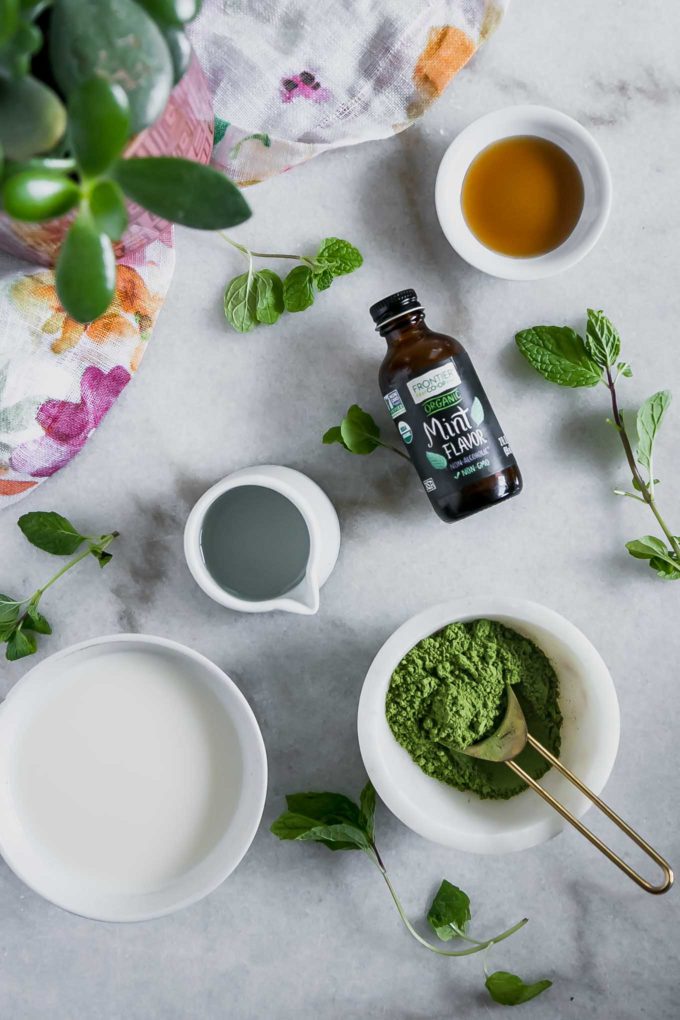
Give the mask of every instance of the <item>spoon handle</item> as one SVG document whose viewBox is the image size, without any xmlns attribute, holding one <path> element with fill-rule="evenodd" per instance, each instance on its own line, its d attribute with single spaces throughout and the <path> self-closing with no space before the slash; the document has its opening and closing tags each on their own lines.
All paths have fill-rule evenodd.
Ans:
<svg viewBox="0 0 680 1020">
<path fill-rule="evenodd" d="M 673 884 L 674 875 L 667 861 L 655 850 L 599 797 L 531 735 L 527 733 L 527 742 L 547 761 L 578 789 L 659 866 L 664 875 L 664 881 L 659 885 L 653 885 L 638 873 L 619 856 L 526 772 L 511 759 L 504 763 L 520 777 L 540 796 L 630 878 L 646 891 L 653 894 L 661 894 L 667 892 Z"/>
</svg>

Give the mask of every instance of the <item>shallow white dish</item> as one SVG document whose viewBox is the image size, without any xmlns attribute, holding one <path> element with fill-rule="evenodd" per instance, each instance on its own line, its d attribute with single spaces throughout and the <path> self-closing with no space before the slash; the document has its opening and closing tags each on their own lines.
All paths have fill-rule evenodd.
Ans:
<svg viewBox="0 0 680 1020">
<path fill-rule="evenodd" d="M 244 696 L 222 670 L 197 652 L 164 638 L 125 634 L 85 641 L 52 655 L 30 670 L 12 689 L 0 708 L 0 852 L 11 869 L 33 890 L 64 909 L 96 920 L 135 921 L 161 916 L 195 902 L 216 888 L 240 862 L 255 834 L 262 815 L 267 785 L 266 753 L 258 724 Z"/>
<path fill-rule="evenodd" d="M 561 760 L 597 794 L 601 793 L 614 765 L 619 739 L 619 709 L 613 681 L 602 658 L 582 632 L 558 613 L 527 600 L 489 596 L 456 599 L 427 609 L 407 621 L 386 641 L 371 664 L 362 689 L 358 713 L 358 735 L 363 762 L 375 789 L 388 808 L 409 827 L 426 838 L 451 848 L 485 854 L 502 853 L 529 848 L 555 836 L 568 824 L 530 789 L 506 801 L 483 800 L 471 793 L 461 792 L 425 775 L 393 737 L 385 716 L 385 699 L 391 676 L 403 656 L 419 641 L 453 622 L 487 618 L 500 621 L 534 641 L 551 660 L 560 681 L 560 705 L 563 715 Z M 550 770 L 540 782 L 580 818 L 591 803 L 558 773 Z"/>
<path fill-rule="evenodd" d="M 535 105 L 521 105 L 504 108 L 486 115 L 473 122 L 456 137 L 444 154 L 437 175 L 435 189 L 435 206 L 441 227 L 450 244 L 465 261 L 489 275 L 511 280 L 533 280 L 548 277 L 573 266 L 591 250 L 602 233 L 610 212 L 612 196 L 611 176 L 602 150 L 588 131 L 574 119 L 552 108 Z M 555 249 L 540 256 L 526 258 L 507 256 L 494 251 L 481 243 L 469 228 L 462 211 L 461 194 L 464 178 L 471 163 L 480 152 L 495 141 L 516 135 L 532 135 L 547 139 L 560 146 L 574 160 L 582 177 L 584 189 L 584 205 L 579 221 L 569 237 Z"/>
</svg>

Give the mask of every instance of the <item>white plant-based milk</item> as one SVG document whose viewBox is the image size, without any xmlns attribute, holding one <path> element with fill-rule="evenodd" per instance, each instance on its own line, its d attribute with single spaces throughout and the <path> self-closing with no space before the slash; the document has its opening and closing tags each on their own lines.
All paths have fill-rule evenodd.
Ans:
<svg viewBox="0 0 680 1020">
<path fill-rule="evenodd" d="M 17 735 L 10 782 L 18 818 L 29 834 L 61 869 L 86 881 L 106 882 L 110 888 L 128 892 L 147 892 L 164 887 L 208 855 L 228 825 L 237 805 L 241 780 L 241 760 L 236 733 L 216 695 L 192 677 L 191 666 L 161 652 L 131 650 L 109 651 L 96 657 L 63 664 L 69 675 L 47 686 L 44 701 Z"/>
</svg>

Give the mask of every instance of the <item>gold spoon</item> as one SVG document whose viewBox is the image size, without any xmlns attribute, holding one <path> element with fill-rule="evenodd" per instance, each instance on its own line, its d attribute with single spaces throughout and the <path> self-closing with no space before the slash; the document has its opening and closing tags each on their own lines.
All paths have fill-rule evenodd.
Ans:
<svg viewBox="0 0 680 1020">
<path fill-rule="evenodd" d="M 649 893 L 660 894 L 667 892 L 673 884 L 673 873 L 668 863 L 637 833 L 577 777 L 529 733 L 523 711 L 513 690 L 508 685 L 506 712 L 498 728 L 487 737 L 459 752 L 466 755 L 493 762 L 503 762 L 632 880 Z M 563 775 L 659 866 L 664 874 L 664 881 L 659 885 L 653 885 L 634 870 L 513 760 L 528 744 Z"/>
</svg>

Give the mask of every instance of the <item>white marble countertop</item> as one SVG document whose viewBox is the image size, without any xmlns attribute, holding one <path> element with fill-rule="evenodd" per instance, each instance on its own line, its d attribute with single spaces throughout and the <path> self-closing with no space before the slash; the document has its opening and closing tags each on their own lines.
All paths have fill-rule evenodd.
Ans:
<svg viewBox="0 0 680 1020">
<path fill-rule="evenodd" d="M 203 902 L 160 921 L 128 926 L 101 925 L 69 915 L 38 898 L 0 865 L 0 1015 L 13 1020 L 201 1020 L 318 1017 L 405 1020 L 487 1017 L 496 1009 L 483 988 L 479 958 L 445 961 L 423 952 L 405 934 L 379 877 L 361 856 L 278 842 L 267 830 L 289 791 L 322 787 L 358 794 L 364 776 L 354 728 L 358 694 L 369 661 L 391 631 L 419 608 L 459 593 L 491 591 L 533 598 L 565 614 L 593 640 L 614 674 L 622 711 L 621 748 L 606 796 L 676 864 L 678 860 L 678 585 L 661 582 L 624 552 L 623 541 L 653 531 L 647 510 L 610 493 L 627 475 L 615 434 L 605 426 L 605 391 L 562 391 L 536 378 L 514 350 L 514 331 L 542 320 L 579 322 L 587 305 L 603 307 L 618 324 L 635 374 L 623 391 L 629 407 L 665 385 L 680 393 L 677 345 L 680 311 L 677 271 L 680 218 L 680 79 L 677 62 L 680 11 L 662 0 L 641 4 L 514 2 L 500 32 L 419 124 L 399 137 L 333 153 L 248 192 L 255 216 L 234 235 L 258 248 L 311 249 L 326 234 L 344 235 L 362 247 L 367 265 L 323 294 L 314 309 L 242 338 L 224 327 L 221 290 L 241 264 L 217 237 L 179 232 L 177 273 L 142 368 L 89 446 L 70 467 L 0 518 L 1 576 L 27 588 L 45 568 L 44 554 L 27 548 L 14 522 L 25 509 L 58 509 L 84 525 L 121 530 L 113 564 L 102 575 L 93 564 L 62 584 L 48 611 L 57 633 L 41 645 L 42 654 L 90 636 L 127 629 L 165 635 L 191 644 L 226 669 L 249 699 L 261 724 L 269 755 L 270 786 L 263 824 L 246 859 L 225 884 Z M 572 832 L 521 855 L 485 858 L 448 851 L 424 841 L 378 807 L 378 842 L 411 915 L 420 919 L 443 875 L 469 892 L 479 933 L 496 931 L 527 913 L 531 924 L 495 951 L 491 964 L 533 979 L 551 977 L 555 987 L 515 1015 L 555 1019 L 594 1016 L 669 1020 L 677 1015 L 678 892 L 656 900 L 639 891 Z M 431 200 L 436 166 L 450 138 L 473 118 L 504 104 L 542 102 L 570 113 L 592 129 L 610 161 L 616 191 L 612 216 L 602 241 L 586 260 L 562 277 L 525 285 L 489 279 L 461 263 L 440 234 Z M 320 436 L 355 399 L 384 418 L 375 375 L 383 350 L 366 312 L 369 303 L 405 285 L 417 287 L 434 326 L 466 342 L 526 477 L 522 497 L 458 525 L 444 526 L 429 508 L 414 472 L 385 452 L 363 459 L 321 445 Z M 344 543 L 317 617 L 235 615 L 211 603 L 191 580 L 182 557 L 181 533 L 190 505 L 209 484 L 239 466 L 262 461 L 288 464 L 307 472 L 327 490 L 339 510 Z M 667 421 L 658 456 L 663 504 L 680 529 L 680 482 L 675 472 L 680 416 L 677 404 Z M 7 690 L 27 667 L 2 663 L 0 675 Z"/>
</svg>

